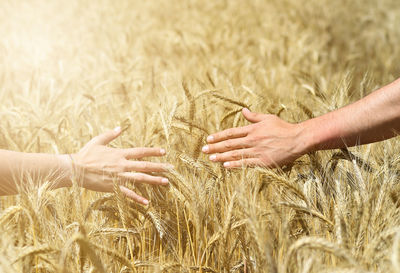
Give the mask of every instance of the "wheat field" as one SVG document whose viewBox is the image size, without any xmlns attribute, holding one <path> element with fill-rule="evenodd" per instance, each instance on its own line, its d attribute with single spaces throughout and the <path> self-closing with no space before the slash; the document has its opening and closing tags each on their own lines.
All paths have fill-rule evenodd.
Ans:
<svg viewBox="0 0 400 273">
<path fill-rule="evenodd" d="M 303 272 L 400 272 L 400 141 L 396 138 L 384 142 L 341 150 L 321 151 L 303 156 L 291 165 L 278 170 L 245 168 L 228 172 L 219 164 L 211 163 L 201 150 L 209 133 L 247 124 L 239 112 L 244 106 L 258 112 L 275 114 L 290 122 L 299 122 L 331 111 L 358 99 L 400 76 L 400 2 L 396 0 L 244 0 L 201 1 L 197 0 L 110 0 L 88 1 L 0 0 L 0 148 L 23 152 L 75 153 L 92 137 L 116 126 L 123 126 L 123 135 L 111 144 L 115 147 L 153 146 L 166 148 L 167 156 L 159 160 L 173 164 L 176 168 L 168 174 L 170 187 L 156 187 L 135 185 L 135 189 L 152 202 L 147 206 L 138 205 L 117 193 L 97 193 L 75 187 L 50 191 L 51 181 L 32 177 L 18 195 L 1 197 L 0 222 L 0 272 Z"/>
</svg>

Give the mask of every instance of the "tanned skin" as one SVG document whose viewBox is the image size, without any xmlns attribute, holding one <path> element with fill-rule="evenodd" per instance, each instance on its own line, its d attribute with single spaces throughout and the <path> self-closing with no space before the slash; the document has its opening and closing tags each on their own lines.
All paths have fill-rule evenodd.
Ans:
<svg viewBox="0 0 400 273">
<path fill-rule="evenodd" d="M 315 118 L 296 124 L 289 123 L 274 115 L 255 113 L 243 108 L 242 114 L 252 124 L 242 127 L 228 129 L 208 136 L 207 140 L 208 144 L 202 148 L 203 153 L 210 154 L 210 160 L 214 162 L 223 162 L 226 168 L 236 168 L 244 166 L 278 167 L 289 163 L 301 156 L 312 151 L 341 148 L 381 141 L 394 137 L 400 130 L 400 79 L 373 92 L 364 98 L 337 110 Z"/>
</svg>

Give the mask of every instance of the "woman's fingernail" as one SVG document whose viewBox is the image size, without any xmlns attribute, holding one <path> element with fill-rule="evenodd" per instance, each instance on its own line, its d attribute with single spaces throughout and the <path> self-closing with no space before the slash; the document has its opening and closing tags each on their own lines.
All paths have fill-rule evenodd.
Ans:
<svg viewBox="0 0 400 273">
<path fill-rule="evenodd" d="M 118 127 L 114 128 L 114 131 L 118 133 L 120 132 L 121 128 L 119 125 Z"/>
<path fill-rule="evenodd" d="M 226 162 L 222 165 L 224 165 L 224 167 L 229 167 L 230 166 L 230 162 Z"/>
<path fill-rule="evenodd" d="M 144 198 L 143 203 L 144 205 L 148 205 L 149 203 L 149 201 L 145 199 Z"/>
<path fill-rule="evenodd" d="M 162 183 L 166 184 L 170 181 L 166 178 L 162 178 L 161 182 L 162 180 Z"/>
<path fill-rule="evenodd" d="M 214 154 L 215 155 L 212 155 L 208 158 L 212 161 L 216 160 L 216 155 Z"/>
<path fill-rule="evenodd" d="M 167 169 L 174 169 L 174 165 L 170 164 L 167 164 Z"/>
<path fill-rule="evenodd" d="M 160 149 L 160 153 L 161 155 L 165 155 L 166 153 L 165 149 Z"/>
<path fill-rule="evenodd" d="M 207 142 L 212 142 L 214 140 L 214 136 L 211 135 L 207 137 Z"/>
<path fill-rule="evenodd" d="M 205 152 L 205 153 L 209 151 L 209 146 L 207 145 L 202 147 L 202 151 Z"/>
</svg>

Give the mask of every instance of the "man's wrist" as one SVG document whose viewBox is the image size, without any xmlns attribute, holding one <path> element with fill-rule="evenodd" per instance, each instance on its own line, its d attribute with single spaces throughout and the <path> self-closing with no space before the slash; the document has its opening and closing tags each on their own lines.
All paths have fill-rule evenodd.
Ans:
<svg viewBox="0 0 400 273">
<path fill-rule="evenodd" d="M 334 114 L 336 112 L 331 112 L 321 116 L 307 120 L 301 123 L 303 130 L 303 141 L 306 148 L 307 152 L 311 152 L 319 150 L 334 149 L 343 147 L 344 145 L 342 134 L 338 125 L 333 123 L 333 121 L 338 120 Z"/>
<path fill-rule="evenodd" d="M 318 130 L 316 130 L 315 123 L 315 119 L 311 119 L 297 124 L 300 134 L 299 132 L 299 137 L 300 153 L 302 154 L 306 154 L 318 150 L 318 145 L 319 145 L 317 140 L 316 133 L 318 133 Z"/>
</svg>

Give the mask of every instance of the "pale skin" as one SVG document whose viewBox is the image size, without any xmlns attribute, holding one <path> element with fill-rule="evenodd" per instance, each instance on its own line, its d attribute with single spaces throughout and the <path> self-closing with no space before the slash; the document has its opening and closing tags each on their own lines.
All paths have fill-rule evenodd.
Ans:
<svg viewBox="0 0 400 273">
<path fill-rule="evenodd" d="M 126 187 L 126 183 L 143 183 L 153 185 L 168 185 L 168 179 L 160 175 L 173 167 L 169 164 L 143 161 L 143 158 L 152 157 L 160 157 L 166 154 L 165 149 L 157 148 L 135 148 L 121 149 L 108 147 L 107 145 L 121 134 L 121 128 L 118 127 L 114 129 L 93 138 L 77 153 L 70 155 L 61 155 L 38 153 L 28 153 L 16 152 L 5 150 L 0 150 L 0 195 L 7 195 L 19 193 L 16 183 L 28 183 L 25 174 L 33 175 L 36 177 L 49 178 L 54 181 L 52 188 L 68 187 L 72 185 L 72 179 L 75 177 L 79 186 L 90 190 L 102 192 L 112 192 L 114 189 L 114 183 L 118 183 L 119 188 L 123 194 L 137 202 L 146 205 L 150 202 L 149 201 Z"/>
<path fill-rule="evenodd" d="M 223 162 L 225 168 L 238 168 L 244 166 L 256 166 L 273 168 L 289 164 L 301 156 L 313 151 L 348 147 L 376 142 L 397 136 L 400 129 L 400 79 L 377 90 L 365 97 L 351 104 L 337 110 L 318 117 L 295 124 L 287 122 L 274 115 L 255 113 L 243 108 L 242 115 L 252 124 L 241 127 L 228 129 L 208 136 L 207 140 L 208 144 L 202 148 L 203 153 L 210 154 L 209 159 L 214 162 Z"/>
</svg>

